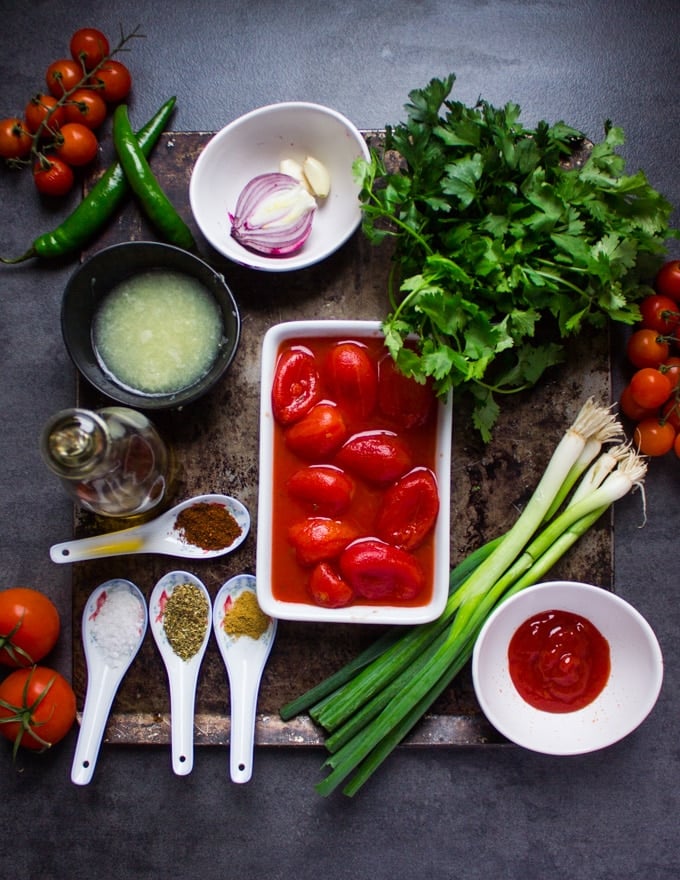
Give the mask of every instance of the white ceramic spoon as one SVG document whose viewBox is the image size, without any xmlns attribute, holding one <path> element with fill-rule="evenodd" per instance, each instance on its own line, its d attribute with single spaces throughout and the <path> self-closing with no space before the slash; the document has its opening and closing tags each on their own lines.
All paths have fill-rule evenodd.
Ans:
<svg viewBox="0 0 680 880">
<path fill-rule="evenodd" d="M 141 525 L 118 531 L 53 545 L 50 549 L 50 556 L 53 562 L 68 563 L 90 559 L 141 553 L 154 553 L 172 556 L 201 559 L 217 557 L 233 551 L 245 540 L 250 528 L 250 517 L 248 511 L 240 501 L 229 496 L 218 494 L 207 494 L 194 497 L 177 505 L 156 518 Z M 239 525 L 241 532 L 229 546 L 216 550 L 207 550 L 188 543 L 175 526 L 178 512 L 197 503 L 212 503 L 224 505 Z"/>
<path fill-rule="evenodd" d="M 82 616 L 82 634 L 87 670 L 87 690 L 72 768 L 71 780 L 77 785 L 87 785 L 92 779 L 104 732 L 114 698 L 123 678 L 141 647 L 148 626 L 148 613 L 144 597 L 136 585 L 126 579 L 112 579 L 100 585 L 88 599 Z"/>
<path fill-rule="evenodd" d="M 213 610 L 213 626 L 219 649 L 226 667 L 229 681 L 231 713 L 230 740 L 230 773 L 232 781 L 238 783 L 248 782 L 252 776 L 256 711 L 261 677 L 272 647 L 277 627 L 277 620 L 271 619 L 265 632 L 257 639 L 244 635 L 235 637 L 224 630 L 224 619 L 230 602 L 234 602 L 241 593 L 248 589 L 255 594 L 255 576 L 243 573 L 232 578 L 222 586 L 215 599 Z"/>
<path fill-rule="evenodd" d="M 151 594 L 149 608 L 151 630 L 163 660 L 168 676 L 170 695 L 172 768 L 177 775 L 188 775 L 193 768 L 195 695 L 200 667 L 208 642 L 211 630 L 212 609 L 209 594 L 203 583 L 190 573 L 182 571 L 172 571 L 158 581 Z M 168 640 L 164 625 L 165 604 L 177 586 L 190 583 L 202 592 L 207 602 L 204 636 L 199 648 L 191 657 L 185 660 L 176 653 Z"/>
</svg>

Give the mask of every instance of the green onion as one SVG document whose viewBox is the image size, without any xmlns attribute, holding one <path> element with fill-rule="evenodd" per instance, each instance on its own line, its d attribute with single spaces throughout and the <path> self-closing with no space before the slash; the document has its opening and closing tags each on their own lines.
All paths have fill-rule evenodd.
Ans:
<svg viewBox="0 0 680 880">
<path fill-rule="evenodd" d="M 328 795 L 344 782 L 343 792 L 352 797 L 422 717 L 470 659 L 478 635 L 487 617 L 503 599 L 541 580 L 562 555 L 598 520 L 611 504 L 642 483 L 647 463 L 625 444 L 603 451 L 603 445 L 621 437 L 622 429 L 610 411 L 588 400 L 558 445 L 527 506 L 509 531 L 473 552 L 452 571 L 447 607 L 437 620 L 395 633 L 389 630 L 375 646 L 316 687 L 282 709 L 282 717 L 292 717 L 291 708 L 304 711 L 329 734 L 325 744 L 330 754 L 325 763 L 331 772 L 315 787 L 320 794 Z"/>
</svg>

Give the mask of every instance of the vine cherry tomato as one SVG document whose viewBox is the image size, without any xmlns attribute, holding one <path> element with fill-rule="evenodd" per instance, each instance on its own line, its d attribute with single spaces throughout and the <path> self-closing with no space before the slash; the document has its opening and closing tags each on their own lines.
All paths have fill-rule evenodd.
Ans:
<svg viewBox="0 0 680 880">
<path fill-rule="evenodd" d="M 623 389 L 620 399 L 620 408 L 624 415 L 632 421 L 636 422 L 648 417 L 656 415 L 658 410 L 656 407 L 649 408 L 641 406 L 635 401 L 631 394 L 630 384 Z"/>
<path fill-rule="evenodd" d="M 638 423 L 634 429 L 633 440 L 636 446 L 642 454 L 655 457 L 664 455 L 673 449 L 676 436 L 676 431 L 671 423 L 657 418 L 647 418 Z"/>
<path fill-rule="evenodd" d="M 33 97 L 26 106 L 24 113 L 27 129 L 32 134 L 36 134 L 40 128 L 41 137 L 45 139 L 52 137 L 66 120 L 66 113 L 64 105 L 59 105 L 57 98 L 49 94 L 38 94 Z"/>
<path fill-rule="evenodd" d="M 675 259 L 666 262 L 660 269 L 655 278 L 654 287 L 657 293 L 668 297 L 677 302 L 680 302 L 680 260 Z"/>
<path fill-rule="evenodd" d="M 671 356 L 659 366 L 659 370 L 669 378 L 671 382 L 672 390 L 676 389 L 680 383 L 680 357 Z"/>
<path fill-rule="evenodd" d="M 68 193 L 74 184 L 75 179 L 72 167 L 56 156 L 43 161 L 37 161 L 34 166 L 33 175 L 35 186 L 41 194 L 51 196 L 62 196 Z"/>
<path fill-rule="evenodd" d="M 359 536 L 356 527 L 345 521 L 322 517 L 310 517 L 303 521 L 294 524 L 289 528 L 288 535 L 289 541 L 294 548 L 299 563 L 304 566 L 311 566 L 323 561 L 335 558 L 354 540 Z"/>
<path fill-rule="evenodd" d="M 0 157 L 7 159 L 18 159 L 25 158 L 30 153 L 33 141 L 31 135 L 25 123 L 17 117 L 11 117 L 0 120 Z"/>
<path fill-rule="evenodd" d="M 640 304 L 640 310 L 643 326 L 657 331 L 662 334 L 667 335 L 671 334 L 680 321 L 680 305 L 669 297 L 658 294 L 653 294 L 644 298 Z"/>
<path fill-rule="evenodd" d="M 663 406 L 661 410 L 661 419 L 671 424 L 677 433 L 680 432 L 680 401 L 673 395 Z"/>
<path fill-rule="evenodd" d="M 91 70 L 111 53 L 108 38 L 99 30 L 95 28 L 81 28 L 72 35 L 69 46 L 73 59 L 82 64 L 86 70 Z"/>
<path fill-rule="evenodd" d="M 678 433 L 675 438 L 673 448 L 675 454 L 679 459 L 680 457 L 680 433 Z"/>
<path fill-rule="evenodd" d="M 650 367 L 646 367 L 639 370 L 633 375 L 629 384 L 631 397 L 638 405 L 648 409 L 662 406 L 666 402 L 672 391 L 671 379 L 657 369 Z"/>
<path fill-rule="evenodd" d="M 291 475 L 286 484 L 287 490 L 290 496 L 299 501 L 320 515 L 337 515 L 343 512 L 349 507 L 354 491 L 354 484 L 350 477 L 340 469 L 332 466 L 319 464 L 302 468 Z"/>
<path fill-rule="evenodd" d="M 335 402 L 350 416 L 364 419 L 371 415 L 377 403 L 378 379 L 377 370 L 365 347 L 356 342 L 348 341 L 336 344 L 329 352 L 325 364 L 327 381 Z"/>
<path fill-rule="evenodd" d="M 436 479 L 429 469 L 419 467 L 408 473 L 387 489 L 376 519 L 376 528 L 377 536 L 387 542 L 412 551 L 421 545 L 433 527 L 439 511 L 439 497 Z"/>
<path fill-rule="evenodd" d="M 66 123 L 60 128 L 56 138 L 55 154 L 67 164 L 79 167 L 90 163 L 97 157 L 99 144 L 98 139 L 91 129 L 79 123 Z"/>
<path fill-rule="evenodd" d="M 279 424 L 288 425 L 305 416 L 320 399 L 320 377 L 314 356 L 307 348 L 295 347 L 281 354 L 276 364 L 272 386 L 271 399 L 273 415 Z"/>
<path fill-rule="evenodd" d="M 125 65 L 115 60 L 108 60 L 102 64 L 93 75 L 90 80 L 91 85 L 96 88 L 107 103 L 117 103 L 125 99 L 131 90 L 132 82 L 131 74 Z"/>
<path fill-rule="evenodd" d="M 353 590 L 334 568 L 327 562 L 320 562 L 312 571 L 309 581 L 309 590 L 315 603 L 323 607 L 336 608 L 345 606 L 351 602 L 354 596 Z"/>
<path fill-rule="evenodd" d="M 48 597 L 39 591 L 26 587 L 13 587 L 0 591 L 0 664 L 12 667 L 25 667 L 39 662 L 52 650 L 56 643 L 60 632 L 60 618 L 56 606 Z"/>
<path fill-rule="evenodd" d="M 74 91 L 64 105 L 66 121 L 83 124 L 92 129 L 96 129 L 105 121 L 108 111 L 106 103 L 100 94 L 89 88 L 82 88 Z"/>
<path fill-rule="evenodd" d="M 391 356 L 387 355 L 379 363 L 378 405 L 381 412 L 389 418 L 396 420 L 399 424 L 407 429 L 425 424 L 434 408 L 435 397 L 430 381 L 421 384 L 401 372 Z"/>
<path fill-rule="evenodd" d="M 61 59 L 51 63 L 48 67 L 46 73 L 46 84 L 49 92 L 56 98 L 60 98 L 66 93 L 74 89 L 86 78 L 83 69 L 79 63 L 72 59 Z"/>
<path fill-rule="evenodd" d="M 409 450 L 399 438 L 391 432 L 378 430 L 361 432 L 352 436 L 337 453 L 336 462 L 342 467 L 372 483 L 381 484 L 391 483 L 405 474 L 411 467 L 412 462 Z"/>
<path fill-rule="evenodd" d="M 423 589 L 425 581 L 424 574 L 419 562 L 412 554 L 384 542 L 372 539 L 366 539 L 353 542 L 343 552 L 339 559 L 340 573 L 357 595 L 370 600 L 395 600 L 408 601 L 414 599 Z"/>
<path fill-rule="evenodd" d="M 338 449 L 346 438 L 348 433 L 345 421 L 338 407 L 332 404 L 322 402 L 317 404 L 300 420 L 296 422 L 286 429 L 284 437 L 285 444 L 291 451 L 307 461 L 314 462 L 321 462 Z"/>
<path fill-rule="evenodd" d="M 42 666 L 33 666 L 27 669 L 18 669 L 8 675 L 0 684 L 0 734 L 14 743 L 15 754 L 20 746 L 34 750 L 42 751 L 63 739 L 72 727 L 76 716 L 76 696 L 69 682 L 58 671 Z"/>
<path fill-rule="evenodd" d="M 639 368 L 646 367 L 656 367 L 668 358 L 670 350 L 669 344 L 662 339 L 658 331 L 650 328 L 641 328 L 631 335 L 627 343 L 626 353 L 630 363 Z"/>
</svg>

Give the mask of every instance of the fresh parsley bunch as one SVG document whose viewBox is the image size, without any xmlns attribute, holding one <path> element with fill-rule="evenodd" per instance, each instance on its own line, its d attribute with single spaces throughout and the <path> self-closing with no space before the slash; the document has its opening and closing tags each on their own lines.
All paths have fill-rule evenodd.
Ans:
<svg viewBox="0 0 680 880">
<path fill-rule="evenodd" d="M 564 359 L 563 340 L 587 324 L 601 329 L 609 319 L 631 324 L 639 318 L 637 302 L 666 252 L 665 242 L 679 233 L 668 226 L 673 207 L 648 182 L 642 171 L 627 177 L 623 158 L 614 151 L 625 142 L 622 130 L 605 123 L 604 141 L 592 145 L 582 133 L 563 123 L 525 128 L 520 124 L 520 106 L 510 103 L 499 109 L 480 99 L 473 108 L 449 99 L 455 74 L 410 93 L 406 121 L 386 128 L 384 148 L 371 150 L 371 160 L 358 159 L 354 168 L 360 182 L 364 233 L 376 245 L 388 237 L 397 242 L 390 282 L 390 313 L 383 323 L 387 346 L 402 371 L 422 382 L 432 379 L 439 394 L 472 395 L 474 424 L 487 442 L 499 413 L 498 396 L 532 387 L 548 367 Z M 408 335 L 415 334 L 415 347 L 405 344 Z M 398 155 L 398 167 L 386 161 Z"/>
</svg>

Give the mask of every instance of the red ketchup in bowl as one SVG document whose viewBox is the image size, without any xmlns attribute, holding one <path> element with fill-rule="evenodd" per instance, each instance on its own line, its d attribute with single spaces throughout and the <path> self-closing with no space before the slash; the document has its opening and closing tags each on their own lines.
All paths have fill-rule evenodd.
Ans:
<svg viewBox="0 0 680 880">
<path fill-rule="evenodd" d="M 560 610 L 552 610 L 539 613 L 528 619 L 515 631 L 508 648 L 509 673 L 515 687 L 522 698 L 536 709 L 554 713 L 566 713 L 576 711 L 592 703 L 605 687 L 610 673 L 610 654 L 609 643 L 595 626 L 585 618 L 571 612 Z"/>
</svg>

